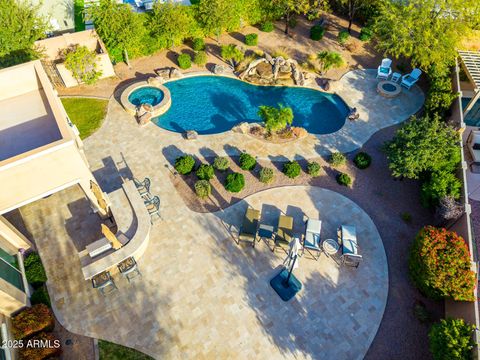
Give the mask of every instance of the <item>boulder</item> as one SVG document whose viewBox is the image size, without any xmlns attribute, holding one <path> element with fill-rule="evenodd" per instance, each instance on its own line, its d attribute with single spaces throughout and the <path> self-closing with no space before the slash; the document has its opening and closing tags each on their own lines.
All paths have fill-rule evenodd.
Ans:
<svg viewBox="0 0 480 360">
<path fill-rule="evenodd" d="M 152 85 L 155 86 L 162 85 L 165 81 L 165 79 L 163 77 L 159 76 L 155 77 L 151 77 L 147 79 L 147 83 Z"/>
<path fill-rule="evenodd" d="M 172 68 L 169 75 L 170 79 L 184 78 L 183 77 L 185 76 L 180 72 L 181 71 L 175 68 Z"/>
<path fill-rule="evenodd" d="M 232 67 L 221 64 L 215 64 L 215 65 L 212 72 L 215 74 L 220 75 L 229 74 L 233 73 L 233 69 Z"/>
<path fill-rule="evenodd" d="M 284 73 L 290 73 L 292 70 L 291 66 L 288 64 L 284 64 L 279 67 L 279 72 Z"/>
<path fill-rule="evenodd" d="M 155 72 L 157 76 L 163 78 L 164 80 L 168 80 L 170 77 L 170 75 L 172 68 L 163 68 L 159 69 L 156 69 Z"/>
<path fill-rule="evenodd" d="M 255 69 L 257 65 L 263 62 L 267 62 L 264 58 L 260 58 L 255 60 L 254 60 L 249 64 L 247 68 L 239 77 L 242 79 L 246 76 L 255 74 Z"/>
<path fill-rule="evenodd" d="M 272 79 L 274 76 L 272 69 L 272 67 L 269 63 L 265 62 L 260 62 L 256 67 L 257 74 L 263 79 Z"/>
<path fill-rule="evenodd" d="M 232 129 L 233 132 L 244 134 L 248 134 L 250 130 L 250 124 L 246 122 L 243 122 L 234 127 Z"/>
<path fill-rule="evenodd" d="M 271 55 L 266 52 L 264 52 L 264 56 L 265 60 L 271 64 L 272 66 L 274 63 L 274 61 Z"/>
<path fill-rule="evenodd" d="M 195 131 L 193 130 L 189 130 L 187 131 L 186 131 L 185 135 L 184 135 L 187 140 L 192 140 L 197 139 L 198 135 L 199 134 Z"/>
<path fill-rule="evenodd" d="M 142 126 L 148 124 L 153 116 L 152 115 L 153 107 L 149 104 L 143 104 L 137 108 L 137 112 L 136 116 L 138 124 Z"/>
</svg>

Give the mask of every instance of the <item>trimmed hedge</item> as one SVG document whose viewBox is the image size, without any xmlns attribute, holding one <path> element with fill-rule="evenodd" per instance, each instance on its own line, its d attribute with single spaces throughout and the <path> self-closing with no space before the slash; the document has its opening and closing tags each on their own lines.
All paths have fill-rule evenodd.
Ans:
<svg viewBox="0 0 480 360">
<path fill-rule="evenodd" d="M 314 25 L 310 30 L 310 38 L 313 40 L 318 41 L 322 39 L 325 33 L 325 29 L 322 26 L 318 25 Z"/>
<path fill-rule="evenodd" d="M 254 157 L 247 153 L 243 153 L 240 155 L 239 162 L 240 168 L 243 170 L 247 170 L 249 171 L 254 169 L 256 165 L 256 160 Z"/>
<path fill-rule="evenodd" d="M 45 286 L 42 286 L 35 290 L 31 296 L 30 300 L 32 305 L 39 304 L 44 304 L 48 306 L 49 307 L 51 307 L 51 301 L 47 290 Z"/>
<path fill-rule="evenodd" d="M 336 179 L 337 183 L 343 186 L 347 186 L 347 187 L 351 185 L 352 181 L 349 175 L 345 173 L 339 173 L 336 177 Z"/>
<path fill-rule="evenodd" d="M 365 169 L 369 167 L 371 163 L 372 159 L 371 156 L 364 152 L 360 152 L 355 156 L 353 161 L 357 168 L 361 169 Z"/>
<path fill-rule="evenodd" d="M 207 198 L 211 193 L 211 184 L 207 181 L 209 180 L 200 180 L 196 182 L 194 186 L 195 187 L 195 191 L 198 197 L 202 199 Z"/>
<path fill-rule="evenodd" d="M 254 33 L 249 34 L 245 35 L 245 44 L 249 46 L 256 46 L 258 43 L 258 34 Z"/>
<path fill-rule="evenodd" d="M 237 193 L 241 191 L 244 188 L 245 184 L 244 174 L 234 172 L 226 176 L 225 187 L 227 191 Z"/>
<path fill-rule="evenodd" d="M 205 164 L 201 164 L 197 170 L 196 173 L 197 177 L 201 180 L 207 180 L 207 181 L 213 178 L 214 176 L 214 169 L 212 165 Z"/>
<path fill-rule="evenodd" d="M 51 331 L 54 327 L 54 318 L 52 313 L 48 306 L 44 304 L 36 304 L 29 308 L 24 309 L 17 315 L 12 318 L 12 330 L 14 337 L 18 340 L 27 338 L 36 334 L 42 331 Z"/>
<path fill-rule="evenodd" d="M 335 167 L 343 165 L 346 163 L 346 157 L 343 153 L 337 152 L 335 152 L 330 155 L 329 163 L 333 166 Z"/>
<path fill-rule="evenodd" d="M 307 172 L 310 176 L 315 177 L 320 175 L 322 169 L 319 163 L 315 162 L 309 162 L 307 165 Z"/>
<path fill-rule="evenodd" d="M 220 157 L 216 157 L 213 164 L 214 168 L 220 171 L 224 171 L 228 169 L 230 167 L 230 163 L 227 157 L 222 157 L 218 156 Z"/>
<path fill-rule="evenodd" d="M 274 181 L 274 172 L 272 168 L 269 168 L 265 167 L 260 170 L 259 177 L 260 182 L 265 183 L 263 184 L 268 184 Z"/>
<path fill-rule="evenodd" d="M 175 165 L 174 166 L 178 173 L 185 175 L 191 173 L 195 165 L 195 159 L 190 155 L 179 156 L 175 161 Z"/>
<path fill-rule="evenodd" d="M 272 22 L 268 21 L 261 25 L 261 31 L 266 32 L 272 32 L 274 29 L 274 24 Z"/>
<path fill-rule="evenodd" d="M 191 67 L 191 64 L 192 60 L 190 55 L 186 53 L 183 53 L 179 55 L 177 59 L 179 67 L 182 69 L 187 69 Z"/>
<path fill-rule="evenodd" d="M 203 38 L 195 38 L 194 37 L 192 46 L 193 50 L 197 51 L 201 51 L 205 50 L 205 43 Z"/>
<path fill-rule="evenodd" d="M 206 64 L 208 59 L 207 55 L 205 51 L 199 51 L 195 53 L 193 61 L 196 65 L 202 66 Z"/>
<path fill-rule="evenodd" d="M 297 161 L 291 161 L 286 163 L 285 163 L 282 170 L 284 174 L 288 177 L 292 179 L 297 177 L 299 176 L 301 171 L 301 167 Z"/>
<path fill-rule="evenodd" d="M 39 255 L 35 252 L 31 252 L 24 260 L 25 274 L 28 282 L 35 288 L 42 286 L 47 280 L 47 276 Z"/>
<path fill-rule="evenodd" d="M 465 360 L 472 359 L 472 350 L 474 346 L 474 342 L 472 336 L 475 326 L 468 324 L 462 319 L 453 319 L 442 319 L 437 323 L 432 325 L 429 334 L 430 346 L 430 350 L 433 356 L 434 360 Z"/>
</svg>

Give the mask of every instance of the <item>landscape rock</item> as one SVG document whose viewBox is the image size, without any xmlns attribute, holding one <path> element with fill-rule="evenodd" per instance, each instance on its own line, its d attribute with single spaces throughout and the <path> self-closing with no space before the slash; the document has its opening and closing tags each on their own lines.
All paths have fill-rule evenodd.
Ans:
<svg viewBox="0 0 480 360">
<path fill-rule="evenodd" d="M 169 75 L 171 80 L 172 79 L 182 78 L 185 76 L 180 72 L 181 71 L 175 68 L 172 68 Z"/>
<path fill-rule="evenodd" d="M 265 79 L 272 79 L 274 78 L 274 74 L 272 68 L 272 66 L 268 63 L 264 62 L 260 62 L 256 67 L 256 71 L 258 75 L 260 78 Z"/>
<path fill-rule="evenodd" d="M 152 114 L 153 108 L 150 104 L 143 104 L 137 108 L 137 112 L 136 116 L 138 124 L 142 126 L 148 124 L 153 116 Z"/>
<path fill-rule="evenodd" d="M 250 124 L 246 122 L 243 122 L 234 127 L 232 129 L 233 132 L 244 134 L 248 134 L 250 130 Z"/>
<path fill-rule="evenodd" d="M 172 69 L 172 68 L 169 67 L 167 68 L 156 69 L 155 72 L 157 76 L 163 78 L 164 80 L 168 80 L 170 77 L 170 73 Z"/>
<path fill-rule="evenodd" d="M 152 85 L 155 86 L 162 85 L 165 81 L 165 79 L 163 77 L 159 76 L 155 77 L 151 77 L 147 79 L 147 83 Z"/>
<path fill-rule="evenodd" d="M 233 73 L 233 68 L 227 66 L 222 64 L 215 64 L 215 65 L 212 72 L 215 74 L 220 75 L 230 74 Z"/>
<path fill-rule="evenodd" d="M 188 140 L 193 140 L 198 138 L 198 133 L 196 131 L 192 130 L 187 130 L 185 134 L 185 138 Z"/>
</svg>

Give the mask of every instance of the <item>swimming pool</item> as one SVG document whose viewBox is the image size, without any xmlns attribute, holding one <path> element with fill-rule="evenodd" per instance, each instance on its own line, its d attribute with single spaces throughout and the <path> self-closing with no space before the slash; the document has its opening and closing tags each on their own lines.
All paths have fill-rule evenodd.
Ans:
<svg viewBox="0 0 480 360">
<path fill-rule="evenodd" d="M 259 106 L 264 105 L 276 106 L 280 104 L 291 107 L 294 113 L 293 126 L 302 126 L 310 133 L 317 134 L 328 134 L 339 130 L 344 124 L 349 110 L 343 99 L 336 95 L 305 88 L 291 87 L 255 86 L 236 79 L 218 76 L 195 76 L 173 81 L 163 85 L 170 90 L 172 103 L 170 109 L 163 115 L 152 120 L 157 125 L 165 129 L 176 132 L 184 132 L 188 130 L 194 130 L 199 134 L 213 134 L 227 131 L 239 123 L 244 122 L 257 122 L 261 121 L 257 114 Z"/>
<path fill-rule="evenodd" d="M 132 91 L 128 97 L 128 99 L 133 105 L 138 106 L 144 104 L 148 104 L 153 106 L 157 105 L 162 101 L 164 97 L 164 93 L 160 88 L 154 87 L 144 86 L 146 87 L 141 87 L 136 89 Z"/>
</svg>

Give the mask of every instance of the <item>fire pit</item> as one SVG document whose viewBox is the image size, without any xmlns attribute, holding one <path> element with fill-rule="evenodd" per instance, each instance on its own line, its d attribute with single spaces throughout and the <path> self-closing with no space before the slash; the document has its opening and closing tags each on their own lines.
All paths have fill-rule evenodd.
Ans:
<svg viewBox="0 0 480 360">
<path fill-rule="evenodd" d="M 381 95 L 387 98 L 393 98 L 399 95 L 401 91 L 401 87 L 398 83 L 391 81 L 380 81 L 377 86 L 377 92 Z"/>
</svg>

